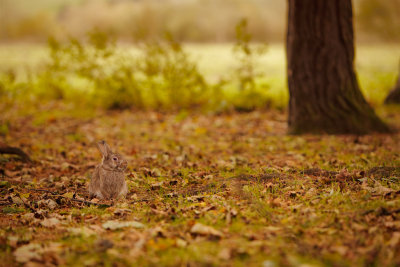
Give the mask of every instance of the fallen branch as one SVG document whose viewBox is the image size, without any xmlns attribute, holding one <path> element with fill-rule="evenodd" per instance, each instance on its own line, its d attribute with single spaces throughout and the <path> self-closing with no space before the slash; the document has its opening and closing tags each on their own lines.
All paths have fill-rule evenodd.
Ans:
<svg viewBox="0 0 400 267">
<path fill-rule="evenodd" d="M 32 162 L 32 161 L 28 155 L 20 149 L 16 147 L 6 146 L 1 145 L 0 148 L 0 154 L 9 154 L 16 155 L 20 157 L 22 161 L 27 162 Z"/>
<path fill-rule="evenodd" d="M 27 188 L 25 188 L 23 189 L 25 189 L 33 191 L 42 192 L 50 193 L 50 194 L 54 195 L 58 195 L 58 193 L 48 190 L 44 189 Z"/>
<path fill-rule="evenodd" d="M 400 213 L 400 209 L 389 210 L 383 207 L 379 207 L 375 209 L 370 209 L 363 212 L 362 215 L 367 215 L 371 213 L 374 213 L 379 216 L 385 216 Z"/>
<path fill-rule="evenodd" d="M 93 205 L 105 207 L 110 207 L 110 205 L 106 204 L 98 203 L 85 200 L 83 200 L 72 198 L 66 197 L 62 195 L 60 195 L 56 192 L 51 191 L 46 189 L 26 188 L 22 188 L 24 189 L 32 191 L 49 193 L 50 194 L 55 197 L 60 197 L 69 200 L 86 204 L 87 205 Z"/>
<path fill-rule="evenodd" d="M 129 204 L 133 204 L 141 202 L 148 202 L 151 200 L 149 199 L 145 198 L 147 199 L 140 199 L 129 202 Z"/>
<path fill-rule="evenodd" d="M 53 195 L 59 197 L 73 201 L 82 203 L 91 206 L 89 205 L 94 205 L 102 207 L 110 207 L 110 205 L 106 204 L 98 203 L 85 200 L 81 200 L 72 198 L 70 198 L 60 195 Z"/>
</svg>

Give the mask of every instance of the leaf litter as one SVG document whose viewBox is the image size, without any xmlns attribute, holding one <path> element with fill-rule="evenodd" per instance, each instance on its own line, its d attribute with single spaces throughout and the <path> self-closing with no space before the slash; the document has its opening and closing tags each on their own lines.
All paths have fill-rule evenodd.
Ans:
<svg viewBox="0 0 400 267">
<path fill-rule="evenodd" d="M 34 124 L 34 118 L 16 116 L 8 134 L 0 137 L 0 141 L 30 151 L 34 163 L 24 163 L 12 158 L 0 158 L 0 173 L 4 173 L 0 187 L 0 244 L 3 249 L 0 256 L 5 265 L 25 264 L 84 265 L 114 264 L 118 266 L 191 265 L 224 265 L 247 264 L 251 266 L 276 266 L 323 265 L 363 266 L 367 265 L 394 266 L 400 264 L 400 135 L 332 136 L 286 136 L 285 114 L 273 111 L 258 112 L 215 115 L 194 114 L 178 120 L 175 115 L 152 112 L 118 112 L 101 115 L 88 120 L 69 117 L 48 119 L 45 126 Z M 106 139 L 129 159 L 129 167 L 126 176 L 130 194 L 123 201 L 103 201 L 88 198 L 87 187 L 93 169 L 101 160 L 94 144 L 97 139 Z"/>
</svg>

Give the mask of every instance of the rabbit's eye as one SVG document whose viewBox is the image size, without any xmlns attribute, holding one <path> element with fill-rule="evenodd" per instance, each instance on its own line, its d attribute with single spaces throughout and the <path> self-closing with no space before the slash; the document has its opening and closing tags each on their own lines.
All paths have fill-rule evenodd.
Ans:
<svg viewBox="0 0 400 267">
<path fill-rule="evenodd" d="M 113 160 L 116 161 L 117 159 L 117 157 L 113 157 Z"/>
</svg>

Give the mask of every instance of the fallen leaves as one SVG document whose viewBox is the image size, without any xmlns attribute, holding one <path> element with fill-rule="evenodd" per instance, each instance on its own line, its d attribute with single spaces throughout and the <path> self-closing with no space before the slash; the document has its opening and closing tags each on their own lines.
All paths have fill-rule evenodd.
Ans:
<svg viewBox="0 0 400 267">
<path fill-rule="evenodd" d="M 24 203 L 22 199 L 18 196 L 11 196 L 11 199 L 13 203 L 19 205 L 23 205 Z"/>
<path fill-rule="evenodd" d="M 400 218 L 400 185 L 396 167 L 370 168 L 378 164 L 395 165 L 397 161 L 392 152 L 399 149 L 400 136 L 371 136 L 359 137 L 356 146 L 350 136 L 282 136 L 284 128 L 274 131 L 268 113 L 253 113 L 212 116 L 198 115 L 194 118 L 188 117 L 178 122 L 168 114 L 157 114 L 161 119 L 149 120 L 147 114 L 121 113 L 117 112 L 85 122 L 77 119 L 68 119 L 80 141 L 65 142 L 63 133 L 72 131 L 60 120 L 54 121 L 49 129 L 16 120 L 15 132 L 9 138 L 29 144 L 38 160 L 38 166 L 26 166 L 19 162 L 0 161 L 0 169 L 11 176 L 0 182 L 0 245 L 11 260 L 4 265 L 56 265 L 65 261 L 72 265 L 100 265 L 99 258 L 108 266 L 118 261 L 130 265 L 232 265 L 236 262 L 240 265 L 296 266 L 315 263 L 321 265 L 339 258 L 343 260 L 343 265 L 356 265 L 360 262 L 398 265 L 396 258 L 399 246 Z M 99 138 L 114 140 L 122 153 L 129 156 L 129 169 L 126 177 L 130 192 L 125 200 L 106 203 L 95 199 L 88 202 L 87 187 L 91 172 L 97 164 L 98 153 L 91 143 Z M 28 127 L 31 129 L 28 137 L 19 133 Z M 52 248 L 51 243 L 64 244 Z"/>
<path fill-rule="evenodd" d="M 191 233 L 197 235 L 209 236 L 221 238 L 224 235 L 219 231 L 210 226 L 205 225 L 197 222 L 191 227 L 190 232 Z"/>
<path fill-rule="evenodd" d="M 57 265 L 61 263 L 61 261 L 57 255 L 62 249 L 61 244 L 53 242 L 45 245 L 36 243 L 31 243 L 20 247 L 15 250 L 13 254 L 15 258 L 18 263 L 35 263 L 35 262 L 51 264 L 56 264 Z"/>
<path fill-rule="evenodd" d="M 48 228 L 53 228 L 60 225 L 60 223 L 61 223 L 59 219 L 55 218 L 47 218 L 40 222 L 41 225 Z"/>
<path fill-rule="evenodd" d="M 163 182 L 159 182 L 151 184 L 151 189 L 154 190 L 158 190 L 162 188 Z"/>
<path fill-rule="evenodd" d="M 225 216 L 225 220 L 227 224 L 231 224 L 232 222 L 232 218 L 236 217 L 238 215 L 238 211 L 234 208 L 231 208 L 230 205 L 227 209 Z"/>
<path fill-rule="evenodd" d="M 392 235 L 391 239 L 389 240 L 388 245 L 393 248 L 394 248 L 400 244 L 400 232 L 394 232 Z"/>
<path fill-rule="evenodd" d="M 123 221 L 111 220 L 102 224 L 102 226 L 104 229 L 113 230 L 117 230 L 119 229 L 132 227 L 133 228 L 144 228 L 145 226 L 145 225 L 139 222 L 135 221 Z"/>
<path fill-rule="evenodd" d="M 68 192 L 66 193 L 65 193 L 62 195 L 63 197 L 72 199 L 74 196 L 74 192 Z"/>
<path fill-rule="evenodd" d="M 75 228 L 68 228 L 68 230 L 71 234 L 72 235 L 78 235 L 82 236 L 86 238 L 90 236 L 96 235 L 97 232 L 96 231 L 84 226 L 85 227 Z"/>
<path fill-rule="evenodd" d="M 36 243 L 32 243 L 25 245 L 18 248 L 13 253 L 17 262 L 21 263 L 25 263 L 32 260 L 40 260 L 43 249 L 41 245 Z"/>
<path fill-rule="evenodd" d="M 41 208 L 49 208 L 51 210 L 57 209 L 58 205 L 54 200 L 50 199 L 45 199 L 47 200 L 41 200 L 37 202 L 38 206 Z"/>
<path fill-rule="evenodd" d="M 368 181 L 369 180 L 363 180 L 363 182 L 361 186 L 361 188 L 369 192 L 374 196 L 384 196 L 391 193 L 392 192 L 394 192 L 394 190 L 390 188 L 384 186 L 379 182 L 375 180 L 373 182 L 375 183 L 371 186 L 369 186 Z"/>
</svg>

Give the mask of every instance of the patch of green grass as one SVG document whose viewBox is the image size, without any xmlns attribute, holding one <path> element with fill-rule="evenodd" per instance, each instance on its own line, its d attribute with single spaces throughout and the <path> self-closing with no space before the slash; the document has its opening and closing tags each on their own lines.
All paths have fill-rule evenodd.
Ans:
<svg viewBox="0 0 400 267">
<path fill-rule="evenodd" d="M 0 122 L 0 135 L 6 136 L 8 134 L 9 130 L 9 122 L 3 123 Z"/>
<path fill-rule="evenodd" d="M 3 207 L 2 212 L 6 214 L 22 213 L 26 211 L 24 208 L 17 207 L 13 206 L 5 206 L 7 207 Z"/>
<path fill-rule="evenodd" d="M 34 113 L 33 120 L 33 125 L 40 126 L 53 122 L 57 120 L 62 120 L 68 118 L 72 118 L 89 119 L 95 117 L 95 111 L 87 108 L 82 109 L 76 106 L 72 108 L 67 107 L 63 110 L 59 109 L 53 110 L 50 105 L 49 108 L 45 108 L 38 111 Z M 24 113 L 30 114 L 36 108 L 28 108 L 22 111 L 20 115 L 24 115 Z"/>
<path fill-rule="evenodd" d="M 102 247 L 101 243 L 102 241 L 97 237 L 93 236 L 82 238 L 84 237 L 75 237 L 67 236 L 61 240 L 69 249 L 65 253 L 66 264 L 73 266 L 89 266 L 102 264 L 100 265 L 105 266 L 114 266 L 118 262 L 122 263 L 127 264 L 127 262 L 119 257 L 116 256 L 111 253 L 108 253 L 109 249 Z"/>
<path fill-rule="evenodd" d="M 10 185 L 11 184 L 7 181 L 0 181 L 0 188 L 9 187 Z"/>
<path fill-rule="evenodd" d="M 14 258 L 12 254 L 12 250 L 11 247 L 7 246 L 3 247 L 4 246 L 0 246 L 0 261 L 3 266 L 12 266 L 16 263 L 14 263 Z"/>
<path fill-rule="evenodd" d="M 109 214 L 109 212 L 104 208 L 102 208 L 98 206 L 88 206 L 90 207 L 86 207 L 79 209 L 73 209 L 72 208 L 71 213 L 73 216 L 80 215 L 78 216 L 91 215 L 96 215 L 100 216 L 102 215 Z"/>
</svg>

